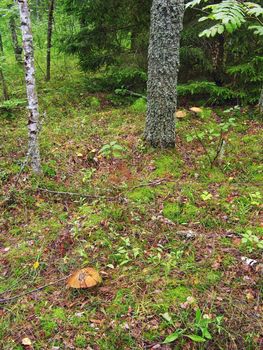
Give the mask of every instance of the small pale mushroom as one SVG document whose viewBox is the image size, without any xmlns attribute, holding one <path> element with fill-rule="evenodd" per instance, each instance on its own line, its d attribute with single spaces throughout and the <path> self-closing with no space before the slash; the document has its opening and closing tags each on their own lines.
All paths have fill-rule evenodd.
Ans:
<svg viewBox="0 0 263 350">
<path fill-rule="evenodd" d="M 21 340 L 22 345 L 27 346 L 31 346 L 32 344 L 31 340 L 27 337 L 26 337 L 22 339 L 22 342 Z"/>
<path fill-rule="evenodd" d="M 197 115 L 198 114 L 202 112 L 202 109 L 198 107 L 192 107 L 188 109 L 192 112 L 192 113 Z"/>
<path fill-rule="evenodd" d="M 177 112 L 176 110 L 175 116 L 176 114 L 176 118 L 181 119 L 186 117 L 187 116 L 187 112 L 183 110 L 178 110 Z"/>
</svg>

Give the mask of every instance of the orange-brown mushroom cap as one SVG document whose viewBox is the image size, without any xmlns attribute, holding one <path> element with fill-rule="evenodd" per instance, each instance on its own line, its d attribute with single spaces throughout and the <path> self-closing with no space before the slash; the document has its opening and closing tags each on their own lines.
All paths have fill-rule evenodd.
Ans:
<svg viewBox="0 0 263 350">
<path fill-rule="evenodd" d="M 100 283 L 101 283 L 102 280 L 100 275 L 97 271 L 92 268 L 84 268 L 73 273 L 69 278 L 67 282 L 68 287 L 80 289 L 81 288 L 90 288 Z"/>
</svg>

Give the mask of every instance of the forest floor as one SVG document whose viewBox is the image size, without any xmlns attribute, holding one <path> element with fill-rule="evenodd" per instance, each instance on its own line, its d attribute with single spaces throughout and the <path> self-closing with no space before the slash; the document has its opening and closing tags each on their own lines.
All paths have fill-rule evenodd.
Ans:
<svg viewBox="0 0 263 350">
<path fill-rule="evenodd" d="M 64 77 L 47 85 L 43 83 L 39 86 L 41 108 L 46 112 L 40 139 L 44 175 L 39 178 L 32 176 L 26 167 L 19 179 L 9 201 L 5 199 L 16 180 L 26 153 L 27 144 L 26 109 L 19 109 L 13 118 L 0 116 L 0 182 L 1 186 L 0 249 L 0 299 L 6 299 L 53 282 L 58 282 L 43 289 L 0 304 L 0 346 L 2 350 L 19 349 L 91 349 L 95 350 L 136 349 L 222 349 L 226 350 L 263 349 L 263 310 L 261 301 L 262 275 L 262 197 L 259 184 L 262 179 L 262 171 L 260 139 L 263 133 L 260 121 L 245 110 L 225 112 L 221 109 L 206 110 L 196 115 L 189 113 L 177 122 L 177 145 L 175 150 L 154 150 L 141 141 L 145 115 L 140 106 L 114 106 L 114 100 L 106 94 L 96 94 L 91 98 L 78 78 Z M 87 266 L 95 267 L 102 274 L 103 282 L 94 288 L 78 291 L 67 288 L 65 280 L 58 281 L 78 269 Z M 235 117 L 235 123 L 224 135 L 226 142 L 222 159 L 211 167 L 206 152 L 214 156 L 219 137 L 221 126 L 230 117 Z M 115 157 L 111 141 L 121 146 L 119 159 Z M 29 338 L 33 346 L 22 346 L 23 338 Z M 75 192 L 81 195 L 60 194 L 54 192 Z M 195 138 L 196 133 L 202 138 L 202 142 Z M 104 145 L 108 145 L 105 152 L 101 151 Z"/>
</svg>

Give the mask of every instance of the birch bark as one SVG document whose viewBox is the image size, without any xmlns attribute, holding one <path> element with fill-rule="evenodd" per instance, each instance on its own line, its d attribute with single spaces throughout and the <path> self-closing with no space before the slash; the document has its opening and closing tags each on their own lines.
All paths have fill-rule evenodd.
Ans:
<svg viewBox="0 0 263 350">
<path fill-rule="evenodd" d="M 38 141 L 39 121 L 39 110 L 37 93 L 36 89 L 35 72 L 34 62 L 33 41 L 31 26 L 30 15 L 27 0 L 18 0 L 19 9 L 20 13 L 21 25 L 24 53 L 25 75 L 26 85 L 28 104 L 29 113 L 28 126 L 29 140 L 28 147 L 28 156 L 31 162 L 31 167 L 33 172 L 38 174 L 41 173 L 41 167 L 39 145 Z"/>
<path fill-rule="evenodd" d="M 150 37 L 148 57 L 148 76 L 147 91 L 148 103 L 145 133 L 145 139 L 154 147 L 159 147 L 166 148 L 175 146 L 175 124 L 174 115 L 176 110 L 177 100 L 177 95 L 176 90 L 179 65 L 179 49 L 180 35 L 183 25 L 182 25 L 184 10 L 184 0 L 153 0 L 151 12 L 151 20 Z"/>
</svg>

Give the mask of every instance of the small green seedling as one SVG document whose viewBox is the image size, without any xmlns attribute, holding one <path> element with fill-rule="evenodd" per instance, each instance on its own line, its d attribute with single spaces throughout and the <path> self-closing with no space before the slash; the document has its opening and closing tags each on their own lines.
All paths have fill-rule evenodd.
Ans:
<svg viewBox="0 0 263 350">
<path fill-rule="evenodd" d="M 209 331 L 209 325 L 214 323 L 220 332 L 221 328 L 222 316 L 218 316 L 214 319 L 207 315 L 203 315 L 199 307 L 196 311 L 193 327 L 191 327 L 191 330 L 194 330 L 194 333 L 188 334 L 186 333 L 187 329 L 178 329 L 173 333 L 166 337 L 163 343 L 165 344 L 174 342 L 176 340 L 181 337 L 186 337 L 197 343 L 205 342 L 212 339 L 212 335 Z M 168 313 L 162 315 L 162 317 L 170 323 L 172 323 L 172 319 Z"/>
<path fill-rule="evenodd" d="M 242 234 L 242 243 L 246 245 L 246 246 L 250 253 L 251 252 L 255 249 L 263 249 L 263 239 L 261 239 L 257 236 L 254 234 L 253 234 L 251 230 L 247 230 L 246 233 Z"/>
<path fill-rule="evenodd" d="M 205 191 L 200 195 L 202 196 L 200 196 L 202 200 L 207 201 L 213 198 L 212 194 L 207 191 Z"/>
<path fill-rule="evenodd" d="M 115 141 L 113 141 L 108 144 L 106 144 L 100 149 L 99 154 L 108 159 L 117 158 L 121 158 L 125 149 L 125 148 L 120 145 Z"/>
</svg>

